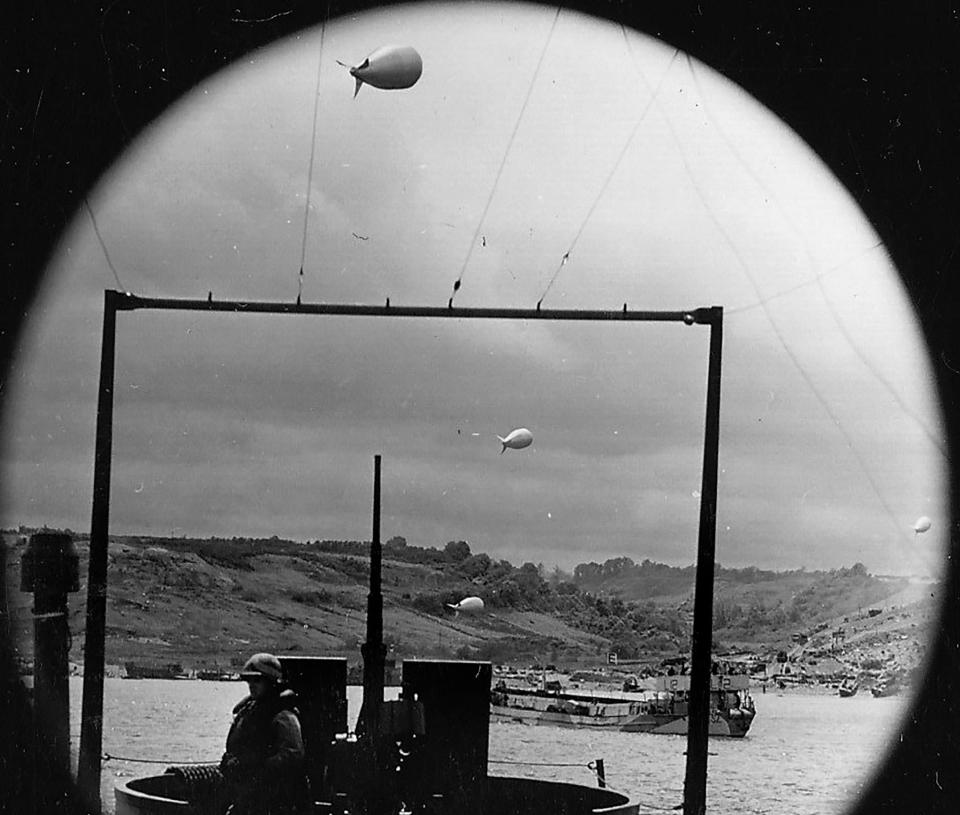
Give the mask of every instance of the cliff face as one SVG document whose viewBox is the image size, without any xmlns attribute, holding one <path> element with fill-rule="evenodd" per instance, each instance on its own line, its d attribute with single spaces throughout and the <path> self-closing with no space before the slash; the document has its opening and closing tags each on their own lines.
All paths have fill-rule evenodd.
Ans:
<svg viewBox="0 0 960 815">
<path fill-rule="evenodd" d="M 352 553 L 363 545 L 324 546 L 280 541 L 213 542 L 119 537 L 109 549 L 106 660 L 109 665 L 181 663 L 184 670 L 236 669 L 254 651 L 341 656 L 358 663 L 360 643 L 366 638 L 367 563 Z M 632 583 L 618 573 L 620 596 L 612 595 L 599 579 L 588 594 L 571 582 L 549 585 L 529 563 L 516 570 L 503 560 L 470 579 L 483 555 L 446 561 L 437 550 L 427 550 L 421 561 L 388 556 L 383 563 L 384 633 L 389 658 L 453 657 L 572 666 L 605 662 L 609 651 L 652 662 L 687 651 L 692 588 L 682 586 L 693 570 L 659 567 L 656 579 L 666 587 L 660 596 L 637 576 Z M 735 571 L 718 574 L 715 610 L 715 642 L 718 650 L 742 648 L 772 661 L 781 649 L 797 659 L 815 662 L 828 654 L 857 663 L 868 660 L 909 670 L 923 660 L 926 636 L 935 607 L 934 587 L 871 578 L 862 568 L 825 573 L 749 573 L 743 581 Z M 11 629 L 18 656 L 25 665 L 32 658 L 32 596 L 19 591 L 23 536 L 6 534 Z M 81 591 L 69 597 L 72 662 L 83 665 L 88 542 L 75 542 L 80 558 Z M 486 608 L 479 614 L 454 614 L 444 602 L 473 594 L 485 596 Z M 801 648 L 791 640 L 796 632 L 808 632 L 808 640 Z"/>
</svg>

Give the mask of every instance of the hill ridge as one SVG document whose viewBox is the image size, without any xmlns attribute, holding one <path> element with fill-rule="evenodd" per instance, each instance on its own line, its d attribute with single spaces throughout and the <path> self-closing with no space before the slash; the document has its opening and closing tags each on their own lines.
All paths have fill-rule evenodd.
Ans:
<svg viewBox="0 0 960 815">
<path fill-rule="evenodd" d="M 596 664 L 613 652 L 623 659 L 655 662 L 687 652 L 692 614 L 694 566 L 678 567 L 625 557 L 580 564 L 571 573 L 527 563 L 518 566 L 471 550 L 465 541 L 449 541 L 443 549 L 411 546 L 396 536 L 383 544 L 384 631 L 390 657 L 464 657 L 511 663 Z M 359 541 L 293 541 L 277 538 L 196 538 L 137 535 L 111 535 L 108 575 L 107 662 L 178 662 L 193 669 L 238 665 L 252 649 L 294 653 L 340 655 L 356 662 L 365 630 L 369 542 Z M 895 606 L 916 606 L 916 620 L 926 620 L 933 605 L 926 589 L 904 578 L 876 577 L 859 562 L 846 569 L 777 571 L 716 566 L 714 650 L 749 650 L 766 660 L 789 648 L 796 632 L 820 633 L 854 619 L 870 620 Z M 81 662 L 88 536 L 73 534 L 81 563 L 81 592 L 70 597 L 70 623 L 75 642 L 70 658 Z M 26 660 L 30 650 L 29 595 L 9 591 L 15 640 Z M 29 530 L 5 531 L 11 586 L 19 585 L 19 561 Z M 470 595 L 481 596 L 486 606 L 481 615 L 454 617 L 446 605 Z M 911 643 L 921 639 L 924 626 L 907 629 Z"/>
</svg>

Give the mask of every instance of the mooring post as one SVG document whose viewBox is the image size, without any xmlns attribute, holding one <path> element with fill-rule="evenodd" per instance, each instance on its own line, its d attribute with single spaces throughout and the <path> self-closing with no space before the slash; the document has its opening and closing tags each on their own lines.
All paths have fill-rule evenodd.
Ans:
<svg viewBox="0 0 960 815">
<path fill-rule="evenodd" d="M 52 764 L 66 774 L 70 772 L 69 701 L 69 655 L 70 639 L 68 617 L 67 593 L 79 591 L 78 558 L 70 534 L 42 531 L 31 536 L 21 561 L 21 591 L 33 593 L 34 641 L 33 697 L 37 729 L 34 737 L 36 749 L 44 752 Z"/>
<path fill-rule="evenodd" d="M 604 759 L 598 757 L 594 763 L 598 786 L 605 789 L 606 785 Z"/>
<path fill-rule="evenodd" d="M 705 433 L 696 574 L 688 716 L 687 753 L 683 808 L 683 815 L 703 815 L 706 808 L 707 750 L 709 731 L 712 640 L 713 589 L 715 564 L 718 466 L 722 331 L 723 309 L 716 306 L 708 310 L 710 331 Z"/>
</svg>

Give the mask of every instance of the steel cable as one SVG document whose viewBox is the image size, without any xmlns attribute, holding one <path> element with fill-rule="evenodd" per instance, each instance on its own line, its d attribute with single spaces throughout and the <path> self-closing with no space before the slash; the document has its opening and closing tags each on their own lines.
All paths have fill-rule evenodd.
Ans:
<svg viewBox="0 0 960 815">
<path fill-rule="evenodd" d="M 510 137 L 485 205 L 472 238 L 458 278 L 454 282 L 451 296 L 448 305 L 452 308 L 453 300 L 460 288 L 477 239 L 490 207 L 505 165 L 522 120 L 548 47 L 556 27 L 562 6 L 558 6 L 548 35 L 542 49 L 519 114 Z"/>
</svg>

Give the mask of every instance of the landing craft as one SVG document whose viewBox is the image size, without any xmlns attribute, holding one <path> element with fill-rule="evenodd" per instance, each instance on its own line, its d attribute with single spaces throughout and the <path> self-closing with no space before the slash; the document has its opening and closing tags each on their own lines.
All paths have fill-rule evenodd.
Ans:
<svg viewBox="0 0 960 815">
<path fill-rule="evenodd" d="M 502 445 L 501 454 L 508 448 L 515 449 L 521 449 L 530 445 L 533 440 L 533 435 L 527 428 L 519 428 L 514 430 L 505 437 L 496 436 Z"/>
<path fill-rule="evenodd" d="M 484 604 L 482 599 L 476 596 L 472 596 L 463 599 L 455 604 L 446 604 L 458 614 L 461 612 L 468 613 L 475 613 L 483 610 Z"/>
<path fill-rule="evenodd" d="M 376 49 L 360 64 L 352 67 L 338 60 L 338 64 L 347 68 L 356 81 L 354 97 L 355 99 L 363 83 L 382 89 L 404 89 L 413 86 L 422 75 L 422 59 L 417 51 L 409 46 L 388 45 Z"/>
</svg>

